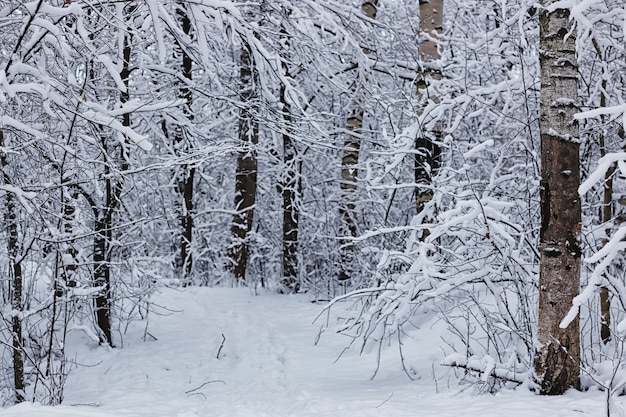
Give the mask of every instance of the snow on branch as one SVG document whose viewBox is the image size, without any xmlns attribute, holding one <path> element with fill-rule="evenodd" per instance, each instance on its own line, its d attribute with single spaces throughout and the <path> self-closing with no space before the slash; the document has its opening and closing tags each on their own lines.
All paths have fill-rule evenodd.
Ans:
<svg viewBox="0 0 626 417">
<path fill-rule="evenodd" d="M 590 257 L 584 260 L 588 263 L 594 263 L 599 262 L 595 267 L 591 275 L 587 284 L 581 293 L 573 299 L 571 308 L 567 315 L 560 323 L 560 328 L 565 328 L 577 317 L 580 307 L 590 299 L 602 282 L 605 273 L 607 269 L 618 255 L 626 249 L 626 241 L 623 240 L 626 238 L 626 228 L 620 228 L 603 247 L 603 248 Z"/>
<path fill-rule="evenodd" d="M 610 153 L 599 159 L 598 166 L 580 186 L 578 191 L 581 196 L 585 194 L 596 184 L 603 180 L 604 180 L 606 174 L 611 168 L 611 166 L 617 162 L 626 160 L 626 152 L 617 152 L 615 153 Z"/>
<path fill-rule="evenodd" d="M 121 122 L 112 117 L 91 110 L 87 110 L 81 114 L 82 117 L 94 123 L 111 128 L 123 134 L 138 146 L 146 151 L 150 151 L 153 146 L 148 140 L 146 136 L 139 134 L 129 127 L 123 126 Z"/>
<path fill-rule="evenodd" d="M 488 355 L 487 355 L 481 359 L 474 357 L 466 358 L 465 356 L 458 354 L 454 354 L 446 357 L 441 363 L 442 366 L 447 366 L 465 369 L 467 371 L 478 373 L 482 381 L 486 382 L 491 377 L 502 380 L 505 382 L 514 382 L 518 384 L 522 384 L 526 381 L 528 373 L 527 371 L 523 371 L 517 372 L 502 368 L 497 367 L 494 359 Z"/>
<path fill-rule="evenodd" d="M 586 111 L 577 113 L 574 117 L 578 120 L 593 118 L 603 115 L 607 115 L 622 114 L 626 113 L 626 104 L 621 104 L 613 106 L 606 107 L 602 107 L 591 110 Z"/>
</svg>

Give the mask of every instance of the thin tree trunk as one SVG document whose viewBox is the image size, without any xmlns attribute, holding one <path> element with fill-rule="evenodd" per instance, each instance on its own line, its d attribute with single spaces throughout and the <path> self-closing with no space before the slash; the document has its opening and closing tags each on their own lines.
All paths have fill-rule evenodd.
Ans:
<svg viewBox="0 0 626 417">
<path fill-rule="evenodd" d="M 283 270 L 283 277 L 281 281 L 285 291 L 294 293 L 298 291 L 298 247 L 299 213 L 297 203 L 300 193 L 300 181 L 296 165 L 297 149 L 291 130 L 292 120 L 290 104 L 286 95 L 287 89 L 285 85 L 281 83 L 280 92 L 280 99 L 283 109 L 283 119 L 285 123 L 283 135 L 283 162 L 285 169 L 285 177 L 282 182 L 283 214 L 282 228 L 283 242 L 282 260 Z M 288 72 L 287 65 L 283 63 L 283 69 Z M 284 29 L 280 33 L 286 37 Z"/>
<path fill-rule="evenodd" d="M 610 294 L 607 285 L 602 285 L 599 290 L 601 327 L 600 331 L 601 339 L 607 345 L 611 338 L 611 329 Z M 615 164 L 606 172 L 603 190 L 603 203 L 600 221 L 607 226 L 613 217 L 613 177 L 615 170 Z M 600 107 L 606 107 L 606 96 L 607 80 L 602 73 L 603 77 L 601 82 L 600 99 Z M 599 139 L 600 155 L 603 158 L 607 152 L 605 131 L 601 130 Z M 604 60 L 604 54 L 598 42 L 594 39 L 593 45 L 600 60 Z M 609 242 L 611 234 L 611 229 L 608 225 L 605 229 L 605 237 L 602 243 L 603 247 Z M 605 116 L 601 115 L 601 127 L 604 129 L 605 123 Z"/>
<path fill-rule="evenodd" d="M 545 8 L 540 11 L 540 46 L 541 86 L 540 121 L 541 143 L 541 209 L 538 344 L 535 360 L 535 373 L 536 381 L 542 394 L 561 394 L 570 388 L 580 388 L 580 340 L 578 320 L 574 320 L 565 328 L 561 328 L 560 324 L 572 306 L 572 299 L 579 293 L 581 253 L 580 244 L 581 222 L 581 205 L 578 190 L 580 183 L 578 124 L 573 115 L 578 111 L 578 80 L 575 31 L 573 31 L 568 9 L 558 8 L 551 13 Z"/>
<path fill-rule="evenodd" d="M 611 340 L 611 326 L 610 297 L 609 289 L 606 285 L 602 285 L 599 290 L 599 294 L 601 318 L 601 327 L 600 331 L 602 340 L 605 345 Z M 611 167 L 605 174 L 602 214 L 602 223 L 607 224 L 613 219 L 613 175 L 616 167 Z M 606 237 L 603 240 L 603 246 L 609 242 L 611 234 L 611 230 L 608 226 L 605 230 Z M 604 151 L 604 135 L 602 132 L 602 147 Z"/>
<path fill-rule="evenodd" d="M 113 347 L 111 319 L 111 300 L 112 296 L 110 278 L 110 263 L 108 259 L 110 232 L 110 226 L 105 218 L 97 218 L 95 222 L 94 232 L 95 234 L 94 238 L 93 259 L 94 265 L 93 276 L 94 286 L 100 288 L 99 294 L 95 297 L 96 317 L 97 325 L 101 333 L 100 341 Z"/>
<path fill-rule="evenodd" d="M 432 94 L 431 83 L 442 79 L 441 69 L 436 64 L 441 58 L 438 43 L 442 36 L 444 8 L 444 0 L 419 0 L 420 12 L 420 25 L 421 39 L 419 45 L 419 51 L 422 68 L 417 81 L 417 92 L 421 102 L 425 105 L 428 99 L 438 101 L 437 97 Z M 414 193 L 417 214 L 422 212 L 426 203 L 433 198 L 432 182 L 433 176 L 440 167 L 441 150 L 438 144 L 442 138 L 441 127 L 438 122 L 431 132 L 423 131 L 419 132 L 415 142 L 414 172 L 416 187 Z M 423 110 L 419 110 L 420 117 Z"/>
<path fill-rule="evenodd" d="M 230 251 L 230 268 L 235 278 L 240 281 L 244 281 L 246 277 L 246 272 L 249 254 L 249 241 L 254 218 L 254 207 L 256 199 L 258 161 L 257 163 L 256 147 L 259 137 L 259 128 L 255 113 L 258 106 L 258 97 L 256 97 L 256 86 L 257 76 L 249 44 L 244 44 L 241 49 L 240 64 L 240 98 L 241 106 L 239 122 L 239 134 L 240 150 L 237 157 L 234 204 L 236 210 L 231 227 L 231 232 L 233 236 L 233 241 Z"/>
<path fill-rule="evenodd" d="M 10 261 L 12 266 L 13 295 L 12 302 L 12 307 L 13 311 L 18 313 L 13 315 L 12 320 L 13 369 L 14 373 L 15 400 L 17 404 L 25 400 L 25 389 L 24 366 L 23 350 L 22 327 L 22 319 L 19 313 L 23 310 L 23 280 L 21 264 L 17 259 L 19 255 L 19 248 L 17 218 L 15 203 L 13 196 L 8 193 L 7 204 L 7 214 L 6 218 L 9 235 L 9 240 L 8 245 Z"/>
<path fill-rule="evenodd" d="M 116 213 L 121 201 L 124 183 L 122 178 L 116 179 L 112 176 L 111 164 L 115 162 L 109 158 L 107 138 L 103 136 L 102 141 L 104 159 L 104 180 L 105 184 L 104 207 L 92 207 L 95 216 L 94 229 L 93 263 L 94 261 L 93 278 L 94 286 L 102 288 L 95 298 L 96 322 L 101 334 L 101 342 L 114 347 L 112 335 L 112 313 L 113 295 L 111 281 L 111 265 L 112 261 L 111 242 L 113 242 L 113 232 Z M 120 77 L 125 87 L 125 91 L 120 91 L 120 102 L 124 104 L 130 101 L 130 63 L 132 51 L 132 32 L 128 30 L 122 34 L 122 67 L 120 71 Z M 119 151 L 119 164 L 122 172 L 128 169 L 128 158 L 126 152 L 126 147 L 122 144 Z M 123 17 L 132 16 L 137 7 L 136 5 L 128 5 L 123 8 Z M 123 113 L 122 118 L 122 125 L 131 127 L 131 113 Z"/>
<path fill-rule="evenodd" d="M 25 401 L 25 388 L 22 325 L 22 319 L 20 314 L 23 310 L 23 280 L 20 255 L 20 248 L 17 209 L 14 195 L 7 191 L 4 219 L 8 234 L 7 249 L 11 268 L 12 298 L 12 308 L 13 312 L 11 320 L 13 358 L 13 378 L 14 384 L 15 402 L 18 403 Z M 0 154 L 0 163 L 2 171 L 3 181 L 5 185 L 12 185 L 12 180 L 11 175 L 7 172 L 8 166 L 8 162 L 5 151 Z M 6 146 L 4 136 L 4 132 L 0 129 L 0 147 L 4 148 Z"/>
<path fill-rule="evenodd" d="M 183 283 L 187 284 L 191 277 L 193 269 L 193 219 L 194 201 L 193 196 L 194 186 L 195 168 L 182 165 L 178 174 L 177 191 L 182 201 L 182 206 L 180 216 L 181 235 L 180 240 L 180 251 L 179 268 L 183 276 Z M 192 105 L 193 101 L 192 90 L 185 82 L 180 82 L 178 89 L 179 98 L 184 99 L 183 112 L 186 120 L 191 122 L 193 118 Z M 192 79 L 192 59 L 183 45 L 178 45 L 181 54 L 182 72 L 183 77 L 190 83 Z M 184 147 L 190 148 L 189 132 L 182 126 L 177 126 L 175 130 L 174 145 L 176 150 L 182 151 Z M 184 3 L 180 2 L 177 14 L 184 33 L 189 36 L 191 32 L 191 21 L 184 8 Z"/>
<path fill-rule="evenodd" d="M 358 235 L 356 204 L 357 195 L 358 169 L 360 151 L 363 131 L 364 111 L 364 104 L 358 94 L 353 100 L 351 107 L 351 112 L 346 121 L 346 126 L 348 133 L 345 137 L 341 167 L 341 179 L 340 186 L 343 205 L 338 208 L 342 223 L 340 234 L 349 237 L 340 239 L 341 251 L 341 262 L 338 281 L 346 281 L 353 277 L 355 266 L 355 246 L 352 239 Z M 361 10 L 364 15 L 371 19 L 376 19 L 378 0 L 367 0 L 362 3 Z M 357 90 L 357 84 L 355 80 L 353 92 Z M 364 47 L 363 52 L 369 54 L 369 50 Z"/>
<path fill-rule="evenodd" d="M 71 187 L 70 183 L 73 179 L 63 174 L 61 179 L 63 186 L 61 191 L 62 211 L 62 231 L 64 235 L 64 240 L 62 243 L 61 268 L 61 282 L 55 281 L 55 296 L 62 296 L 68 288 L 76 287 L 77 281 L 75 276 L 78 268 L 78 263 L 77 259 L 78 251 L 73 245 L 71 238 L 73 234 L 78 194 L 76 190 Z"/>
<path fill-rule="evenodd" d="M 364 112 L 363 108 L 359 105 L 347 119 L 347 128 L 349 132 L 344 143 L 344 153 L 342 158 L 341 179 L 340 187 L 342 192 L 342 199 L 344 204 L 339 210 L 343 226 L 340 230 L 342 236 L 348 236 L 352 238 L 358 236 L 356 205 L 356 196 L 358 176 L 358 165 L 362 134 Z M 341 281 L 347 281 L 352 277 L 355 259 L 355 246 L 351 238 L 346 239 L 340 239 L 341 251 L 341 265 L 338 279 Z"/>
</svg>

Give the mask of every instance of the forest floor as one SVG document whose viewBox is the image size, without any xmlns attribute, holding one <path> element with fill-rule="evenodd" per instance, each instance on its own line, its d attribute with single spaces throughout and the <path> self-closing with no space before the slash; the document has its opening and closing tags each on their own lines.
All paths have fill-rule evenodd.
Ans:
<svg viewBox="0 0 626 417">
<path fill-rule="evenodd" d="M 384 417 L 488 417 L 492 416 L 527 417 L 606 416 L 606 394 L 600 391 L 572 392 L 556 397 L 539 397 L 524 387 L 492 394 L 477 392 L 476 385 L 460 384 L 452 369 L 438 365 L 444 356 L 438 329 L 442 324 L 434 321 L 422 326 L 404 340 L 405 367 L 415 376 L 410 380 L 402 369 L 397 348 L 384 349 L 378 361 L 377 350 L 364 353 L 352 348 L 339 357 L 350 340 L 328 328 L 320 334 L 321 327 L 334 316 L 323 315 L 314 321 L 324 306 L 304 295 L 284 296 L 265 293 L 254 295 L 249 289 L 190 288 L 185 290 L 163 289 L 153 298 L 154 304 L 146 321 L 134 321 L 117 339 L 122 346 L 114 349 L 98 346 L 79 333 L 72 334 L 68 345 L 77 363 L 68 377 L 63 405 L 55 407 L 26 403 L 0 410 L 1 417 L 214 417 L 327 417 L 369 416 Z M 611 415 L 619 417 L 626 402 L 619 397 L 612 401 Z M 333 314 L 340 314 L 345 305 L 336 307 Z M 380 364 L 376 377 L 371 380 L 378 363 Z"/>
</svg>

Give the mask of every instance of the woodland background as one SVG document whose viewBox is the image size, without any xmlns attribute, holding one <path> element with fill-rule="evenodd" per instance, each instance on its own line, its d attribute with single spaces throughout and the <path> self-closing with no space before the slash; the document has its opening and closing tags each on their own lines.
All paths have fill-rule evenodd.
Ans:
<svg viewBox="0 0 626 417">
<path fill-rule="evenodd" d="M 1 0 L 0 5 L 0 157 L 2 213 L 0 272 L 2 366 L 0 390 L 8 402 L 30 400 L 60 404 L 70 362 L 64 352 L 69 331 L 80 331 L 113 348 L 127 324 L 148 314 L 151 294 L 160 286 L 262 286 L 281 293 L 305 292 L 318 301 L 355 301 L 354 314 L 343 317 L 341 329 L 356 346 L 383 345 L 390 337 L 400 340 L 418 312 L 439 316 L 449 327 L 450 364 L 478 376 L 491 375 L 488 391 L 532 381 L 538 342 L 542 212 L 542 143 L 545 134 L 575 145 L 582 205 L 574 259 L 584 258 L 573 292 L 552 319 L 580 325 L 581 358 L 573 368 L 610 393 L 623 392 L 624 331 L 623 204 L 626 154 L 624 150 L 626 9 L 622 1 L 596 0 L 542 2 L 373 0 L 360 3 L 337 1 L 193 1 Z M 559 15 L 564 22 L 558 36 L 573 45 L 574 97 L 557 94 L 553 100 L 579 134 L 565 137 L 555 124 L 538 122 L 546 114 L 540 63 L 552 34 L 539 31 L 539 20 Z M 569 189 L 565 185 L 551 189 L 554 196 Z"/>
</svg>

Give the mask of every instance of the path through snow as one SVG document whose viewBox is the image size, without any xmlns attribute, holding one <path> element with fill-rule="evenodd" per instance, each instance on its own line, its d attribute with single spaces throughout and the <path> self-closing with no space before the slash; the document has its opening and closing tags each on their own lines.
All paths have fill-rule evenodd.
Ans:
<svg viewBox="0 0 626 417">
<path fill-rule="evenodd" d="M 67 384 L 64 405 L 54 408 L 28 404 L 17 405 L 0 412 L 1 417 L 113 417 L 310 417 L 460 417 L 531 417 L 604 416 L 604 393 L 570 393 L 561 397 L 539 397 L 523 389 L 492 395 L 475 395 L 471 389 L 464 390 L 452 379 L 445 379 L 449 370 L 436 365 L 441 358 L 437 333 L 428 328 L 418 331 L 404 349 L 419 378 L 414 382 L 401 371 L 396 352 L 384 352 L 380 371 L 374 380 L 370 379 L 375 367 L 375 354 L 360 356 L 354 351 L 335 361 L 347 342 L 344 336 L 325 331 L 318 346 L 314 344 L 322 323 L 311 323 L 322 308 L 304 296 L 254 295 L 247 289 L 192 288 L 184 290 L 165 289 L 154 298 L 156 307 L 150 314 L 148 323 L 135 321 L 122 337 L 124 348 L 110 349 L 88 344 L 78 333 L 72 339 L 80 366 L 74 369 Z"/>
</svg>

